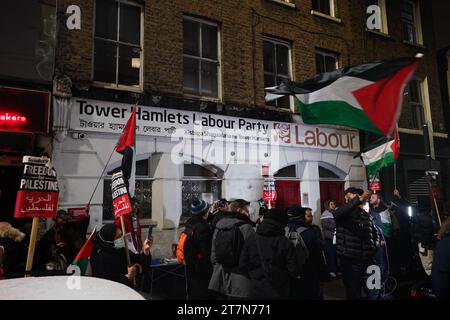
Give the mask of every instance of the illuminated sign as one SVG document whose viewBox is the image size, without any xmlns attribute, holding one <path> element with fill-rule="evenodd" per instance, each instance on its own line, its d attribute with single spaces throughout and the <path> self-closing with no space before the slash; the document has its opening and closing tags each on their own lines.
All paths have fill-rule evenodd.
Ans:
<svg viewBox="0 0 450 320">
<path fill-rule="evenodd" d="M 7 124 L 16 125 L 25 124 L 26 122 L 26 117 L 12 113 L 0 113 L 0 124 Z"/>
<path fill-rule="evenodd" d="M 37 133 L 48 134 L 49 118 L 50 96 L 50 91 L 33 90 L 18 88 L 4 87 L 0 87 L 0 131 L 27 133 Z"/>
</svg>

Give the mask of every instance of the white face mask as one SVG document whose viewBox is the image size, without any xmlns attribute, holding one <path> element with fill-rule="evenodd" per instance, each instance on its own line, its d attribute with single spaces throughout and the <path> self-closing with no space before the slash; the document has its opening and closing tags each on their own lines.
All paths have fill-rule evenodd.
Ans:
<svg viewBox="0 0 450 320">
<path fill-rule="evenodd" d="M 117 249 L 121 249 L 125 247 L 125 244 L 124 239 L 125 238 L 121 237 L 115 240 L 114 241 L 114 247 Z"/>
</svg>

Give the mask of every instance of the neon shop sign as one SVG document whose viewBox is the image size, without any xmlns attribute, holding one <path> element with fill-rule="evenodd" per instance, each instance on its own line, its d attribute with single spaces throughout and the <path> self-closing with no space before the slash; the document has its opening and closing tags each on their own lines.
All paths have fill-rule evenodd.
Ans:
<svg viewBox="0 0 450 320">
<path fill-rule="evenodd" d="M 5 125 L 15 125 L 26 124 L 27 122 L 27 118 L 24 116 L 12 113 L 6 112 L 4 113 L 0 113 L 0 124 Z"/>
</svg>

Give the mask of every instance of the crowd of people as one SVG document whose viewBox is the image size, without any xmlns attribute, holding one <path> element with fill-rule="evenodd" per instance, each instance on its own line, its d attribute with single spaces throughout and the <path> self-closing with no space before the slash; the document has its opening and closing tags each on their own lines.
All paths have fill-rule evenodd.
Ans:
<svg viewBox="0 0 450 320">
<path fill-rule="evenodd" d="M 261 199 L 258 218 L 251 218 L 250 202 L 240 198 L 230 201 L 222 199 L 210 205 L 203 200 L 194 198 L 191 204 L 191 216 L 185 225 L 176 250 L 178 260 L 186 266 L 190 299 L 275 299 L 324 300 L 324 293 L 322 287 L 324 281 L 342 281 L 345 288 L 346 298 L 353 300 L 386 298 L 385 285 L 392 276 L 404 272 L 411 272 L 412 258 L 416 256 L 439 298 L 450 298 L 450 205 L 445 205 L 442 226 L 437 224 L 431 209 L 431 203 L 428 197 L 419 197 L 416 211 L 411 215 L 411 204 L 395 189 L 393 200 L 384 202 L 380 195 L 350 187 L 344 191 L 345 204 L 331 199 L 324 202 L 319 226 L 313 223 L 313 213 L 311 208 L 294 205 L 285 210 L 275 208 L 269 209 Z M 105 225 L 92 236 L 93 249 L 90 259 L 93 276 L 136 286 L 136 279 L 150 267 L 153 238 L 141 239 L 140 224 L 136 230 L 131 218 L 125 223 L 127 232 L 131 233 L 134 246 L 137 250 L 126 254 L 125 243 L 120 222 Z M 65 271 L 85 242 L 90 218 L 88 209 L 83 219 L 76 219 L 65 210 L 59 210 L 50 229 L 43 234 L 37 244 L 33 271 Z M 31 228 L 31 220 L 21 220 L 14 226 L 5 222 L 0 222 L 0 279 L 24 271 Z M 380 279 L 373 279 L 374 266 L 379 268 Z M 138 212 L 138 203 L 133 203 L 134 215 Z"/>
<path fill-rule="evenodd" d="M 449 252 L 450 220 L 444 221 L 439 234 L 434 227 L 431 208 L 424 208 L 420 202 L 414 216 L 410 216 L 411 205 L 395 189 L 393 199 L 387 203 L 378 194 L 356 188 L 349 188 L 344 191 L 345 203 L 338 206 L 335 200 L 326 200 L 320 219 L 320 227 L 314 224 L 312 209 L 295 205 L 285 210 L 266 208 L 262 200 L 258 218 L 254 222 L 250 218 L 250 202 L 241 199 L 228 202 L 225 198 L 209 206 L 204 200 L 194 199 L 191 209 L 192 217 L 186 225 L 184 242 L 178 245 L 184 246 L 184 263 L 187 269 L 191 299 L 285 299 L 318 300 L 324 299 L 322 282 L 342 279 L 347 299 L 354 300 L 365 299 L 372 300 L 389 298 L 385 287 L 389 278 L 404 272 L 411 272 L 414 254 L 421 255 L 423 270 L 428 277 L 432 275 L 438 298 L 448 297 L 450 262 Z M 434 264 L 424 257 L 431 256 L 434 250 Z M 426 252 L 414 248 L 428 248 Z"/>
</svg>

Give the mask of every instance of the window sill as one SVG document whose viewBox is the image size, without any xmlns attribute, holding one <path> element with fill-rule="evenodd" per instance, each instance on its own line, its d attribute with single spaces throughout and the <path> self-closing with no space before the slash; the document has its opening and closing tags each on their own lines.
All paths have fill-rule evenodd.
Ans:
<svg viewBox="0 0 450 320">
<path fill-rule="evenodd" d="M 140 93 L 144 92 L 142 87 L 137 88 L 139 87 L 120 85 L 118 86 L 113 84 L 107 83 L 93 81 L 92 84 L 94 87 L 98 87 L 108 89 L 124 91 L 130 91 Z"/>
<path fill-rule="evenodd" d="M 374 30 L 366 29 L 366 32 L 383 37 L 387 39 L 391 39 L 392 40 L 391 36 L 389 34 L 379 31 Z"/>
<path fill-rule="evenodd" d="M 292 8 L 296 8 L 295 4 L 293 3 L 288 2 L 281 0 L 267 0 L 267 1 L 277 4 Z"/>
<path fill-rule="evenodd" d="M 322 13 L 317 11 L 311 10 L 311 15 L 313 15 L 330 20 L 331 21 L 339 23 L 342 23 L 342 20 L 338 18 Z"/>
<path fill-rule="evenodd" d="M 423 131 L 421 130 L 415 129 L 399 128 L 398 131 L 402 133 L 419 135 L 423 135 Z M 433 136 L 436 137 L 444 138 L 448 138 L 448 134 L 444 133 L 437 132 L 433 132 Z"/>
<path fill-rule="evenodd" d="M 216 98 L 205 96 L 196 95 L 194 94 L 184 93 L 183 96 L 185 98 L 198 100 L 210 102 L 218 103 L 222 102 L 220 98 Z"/>
<path fill-rule="evenodd" d="M 424 49 L 426 49 L 426 48 L 423 44 L 417 43 L 412 43 L 404 40 L 402 41 L 404 45 L 405 44 L 413 47 Z"/>
</svg>

